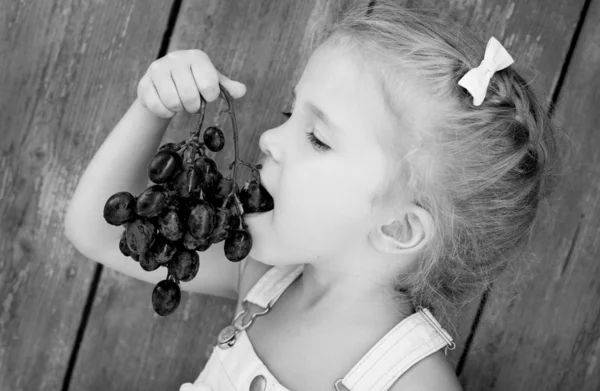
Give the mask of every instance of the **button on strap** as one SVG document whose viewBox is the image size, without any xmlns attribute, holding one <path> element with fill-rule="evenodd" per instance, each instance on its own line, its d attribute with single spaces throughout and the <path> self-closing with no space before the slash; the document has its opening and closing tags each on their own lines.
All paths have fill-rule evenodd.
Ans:
<svg viewBox="0 0 600 391">
<path fill-rule="evenodd" d="M 249 391 L 263 391 L 266 389 L 267 383 L 265 376 L 261 375 L 257 375 L 251 382 L 249 387 Z"/>
</svg>

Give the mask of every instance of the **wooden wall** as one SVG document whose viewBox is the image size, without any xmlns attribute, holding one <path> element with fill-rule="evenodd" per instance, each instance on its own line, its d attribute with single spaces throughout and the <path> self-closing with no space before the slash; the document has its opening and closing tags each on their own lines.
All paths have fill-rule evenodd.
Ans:
<svg viewBox="0 0 600 391">
<path fill-rule="evenodd" d="M 207 52 L 219 70 L 248 86 L 248 95 L 235 104 L 239 122 L 244 125 L 241 142 L 250 146 L 242 152 L 248 162 L 258 157 L 257 140 L 262 131 L 282 121 L 280 112 L 290 104 L 290 93 L 307 59 L 308 44 L 330 17 L 353 0 L 182 0 L 106 1 L 98 0 L 1 1 L 0 6 L 0 120 L 0 390 L 176 390 L 181 383 L 194 380 L 205 364 L 218 331 L 233 315 L 233 301 L 184 292 L 180 309 L 166 319 L 155 315 L 150 303 L 152 286 L 104 268 L 79 254 L 65 238 L 62 223 L 67 204 L 85 167 L 135 97 L 137 83 L 152 61 L 172 50 L 198 48 Z M 600 136 L 594 125 L 600 122 L 600 0 L 451 0 L 437 5 L 486 38 L 494 34 L 522 65 L 531 64 L 536 70 L 525 74 L 556 107 L 555 115 L 575 146 L 572 163 L 551 207 L 555 217 L 541 216 L 524 260 L 457 319 L 457 348 L 450 354 L 466 390 L 597 390 L 600 386 L 600 265 L 598 243 Z M 194 117 L 180 113 L 172 123 L 164 142 L 184 139 L 194 124 Z M 220 165 L 232 159 L 224 154 L 217 159 Z M 422 2 L 403 0 L 404 5 L 417 6 Z"/>
</svg>

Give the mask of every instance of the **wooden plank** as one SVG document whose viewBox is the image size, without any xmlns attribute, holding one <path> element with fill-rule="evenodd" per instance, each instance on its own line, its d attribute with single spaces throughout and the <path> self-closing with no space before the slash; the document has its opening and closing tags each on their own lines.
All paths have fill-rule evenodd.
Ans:
<svg viewBox="0 0 600 391">
<path fill-rule="evenodd" d="M 585 0 L 570 1 L 566 0 L 535 0 L 531 1 L 517 0 L 450 0 L 447 5 L 440 2 L 433 3 L 448 10 L 448 15 L 456 18 L 468 28 L 474 31 L 486 42 L 492 36 L 496 37 L 508 50 L 515 59 L 517 65 L 524 72 L 524 76 L 533 81 L 534 86 L 538 87 L 541 93 L 546 95 L 549 102 L 560 75 L 560 70 L 567 54 Z"/>
<path fill-rule="evenodd" d="M 600 154 L 598 150 L 600 139 L 597 125 L 600 121 L 600 47 L 597 40 L 600 35 L 600 1 L 592 0 L 557 103 L 556 116 L 572 143 L 568 165 L 551 207 L 556 217 L 545 215 L 538 221 L 531 247 L 527 249 L 531 254 L 517 267 L 518 283 L 510 284 L 506 278 L 501 288 L 493 291 L 486 312 L 488 316 L 475 335 L 474 346 L 467 359 L 462 379 L 468 390 L 596 390 L 600 389 L 600 366 L 598 362 L 600 351 L 600 263 L 598 259 L 600 244 L 598 240 L 600 209 Z"/>
<path fill-rule="evenodd" d="M 292 6 L 284 3 L 269 7 L 266 1 L 246 4 L 235 4 L 236 8 L 225 2 L 214 8 L 184 3 L 170 50 L 199 47 L 208 52 L 217 67 L 224 72 L 246 83 L 250 89 L 248 95 L 236 105 L 240 124 L 253 124 L 242 137 L 242 143 L 252 147 L 244 152 L 250 161 L 257 156 L 256 142 L 261 131 L 280 122 L 279 112 L 289 104 L 289 91 L 298 76 L 306 57 L 299 52 L 306 44 L 306 22 L 322 15 L 323 2 L 297 4 Z M 486 2 L 481 10 L 481 3 L 467 2 L 454 3 L 446 11 L 458 17 L 467 24 L 477 26 L 484 23 L 482 36 L 494 35 L 503 40 L 503 31 L 517 31 L 508 45 L 510 51 L 523 51 L 520 62 L 530 61 L 545 69 L 550 84 L 558 77 L 561 62 L 565 55 L 578 13 L 575 8 L 563 9 L 562 3 L 555 3 L 556 14 L 573 22 L 564 24 L 562 31 L 545 19 L 538 23 L 530 23 L 531 14 L 539 16 L 544 8 L 541 2 L 515 5 L 511 2 Z M 130 388 L 150 386 L 140 380 L 158 366 L 155 362 L 159 357 L 148 357 L 144 362 L 146 366 L 136 373 L 125 362 L 136 361 L 137 354 L 131 357 L 111 353 L 110 357 L 124 357 L 102 373 L 99 369 L 93 370 L 91 363 L 97 358 L 95 351 L 104 344 L 102 339 L 92 342 L 96 337 L 88 337 L 84 342 L 73 386 L 96 384 L 100 386 L 110 384 L 108 379 L 119 379 Z M 185 348 L 191 345 L 199 347 L 196 355 L 186 354 L 186 362 L 199 363 L 197 367 L 175 371 L 183 366 L 168 367 L 170 372 L 179 374 L 179 380 L 168 383 L 154 379 L 151 386 L 172 386 L 193 379 L 208 357 L 206 346 L 210 346 L 219 327 L 215 327 L 204 334 L 195 336 L 195 340 L 170 338 L 178 346 Z M 195 117 L 180 114 L 174 121 L 164 141 L 182 140 L 195 123 Z M 474 312 L 471 306 L 460 322 L 456 322 L 460 332 L 457 339 L 458 347 L 449 357 L 456 362 L 470 328 Z M 232 314 L 227 313 L 226 303 L 207 303 L 194 307 L 206 309 L 204 305 L 215 306 L 212 323 L 197 322 L 208 327 L 227 322 Z M 119 341 L 139 341 L 134 345 L 145 346 L 148 339 L 160 339 L 161 331 L 156 331 L 153 337 L 121 329 Z M 124 302 L 110 307 L 111 312 L 137 311 L 135 298 L 123 298 Z M 90 324 L 90 336 L 103 335 L 96 329 L 107 330 L 95 308 Z M 529 37 L 539 29 L 541 47 L 537 50 L 526 50 Z M 232 157 L 220 152 L 216 159 L 220 167 Z M 99 298 L 111 290 L 109 282 L 103 281 Z M 143 312 L 140 324 L 150 323 L 148 312 Z M 115 289 L 123 294 L 139 297 L 129 289 Z M 152 288 L 145 286 L 145 294 L 139 294 L 141 298 L 147 297 Z M 483 22 L 500 20 L 505 24 L 487 24 Z M 181 319 L 174 319 L 172 329 L 184 326 L 176 326 Z M 290 74 L 286 66 L 297 64 Z M 240 26 L 231 32 L 231 25 Z M 530 30 L 522 29 L 523 25 L 530 26 Z M 95 306 L 102 306 L 100 298 Z M 554 50 L 541 50 L 547 46 Z M 111 326 L 110 332 L 117 333 Z M 573 8 L 578 3 L 570 3 Z"/>
<path fill-rule="evenodd" d="M 0 43 L 0 104 L 2 115 L 2 142 L 0 148 L 0 295 L 0 390 L 57 390 L 61 388 L 96 265 L 77 254 L 63 235 L 63 214 L 68 200 L 87 161 L 106 129 L 102 113 L 117 111 L 126 99 L 113 99 L 131 79 L 130 70 L 138 68 L 146 55 L 156 53 L 163 31 L 155 26 L 165 26 L 169 7 L 168 3 L 158 0 L 133 3 L 75 2 L 67 0 L 37 1 L 4 2 L 2 8 L 2 39 Z M 138 22 L 143 14 L 144 24 Z"/>
<path fill-rule="evenodd" d="M 177 390 L 182 383 L 195 380 L 207 361 L 220 329 L 233 318 L 234 300 L 184 292 L 180 308 L 172 315 L 163 318 L 155 315 L 150 302 L 152 285 L 130 279 L 111 270 L 106 270 L 103 274 L 73 375 L 71 389 L 99 390 L 112 389 L 143 390 Z M 280 123 L 284 119 L 281 112 L 289 102 L 291 90 L 307 59 L 307 47 L 311 35 L 319 33 L 320 26 L 346 3 L 324 1 L 276 2 L 267 0 L 217 1 L 183 1 L 168 51 L 199 48 L 207 52 L 218 70 L 247 84 L 248 94 L 235 104 L 237 118 L 241 128 L 241 159 L 254 162 L 259 156 L 258 137 L 265 129 Z M 114 126 L 129 105 L 136 91 L 137 83 L 153 59 L 149 56 L 146 63 L 118 75 L 117 79 L 129 78 L 126 94 L 114 93 L 113 97 L 120 105 L 105 113 L 101 122 L 108 129 Z M 162 143 L 188 138 L 197 121 L 197 116 L 181 113 L 174 118 Z M 222 172 L 233 159 L 233 147 L 213 155 Z M 207 114 L 207 124 L 222 106 L 210 105 Z M 120 61 L 127 61 L 127 53 L 121 53 Z M 230 131 L 228 122 L 224 131 Z"/>
<path fill-rule="evenodd" d="M 524 70 L 523 74 L 546 98 L 549 103 L 559 77 L 584 1 L 551 0 L 520 1 L 504 0 L 454 0 L 447 3 L 433 2 L 446 14 L 454 18 L 476 33 L 485 41 L 493 36 L 500 40 L 517 61 L 515 65 Z M 457 366 L 465 348 L 465 344 L 471 330 L 481 298 L 480 296 L 454 314 L 446 325 L 455 337 L 457 348 L 448 352 L 448 358 Z M 408 5 L 414 5 L 418 2 L 407 1 Z M 417 7 L 423 4 L 419 1 Z"/>
</svg>

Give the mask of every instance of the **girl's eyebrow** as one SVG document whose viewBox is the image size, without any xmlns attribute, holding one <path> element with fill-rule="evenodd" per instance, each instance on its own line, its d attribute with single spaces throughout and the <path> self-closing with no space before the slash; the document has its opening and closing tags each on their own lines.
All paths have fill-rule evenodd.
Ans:
<svg viewBox="0 0 600 391">
<path fill-rule="evenodd" d="M 341 127 L 332 122 L 330 118 L 320 109 L 308 100 L 305 104 L 309 109 L 312 112 L 324 123 L 326 124 L 328 128 L 329 128 L 335 132 L 341 132 Z M 296 86 L 292 91 L 292 95 L 294 103 L 296 100 Z"/>
</svg>

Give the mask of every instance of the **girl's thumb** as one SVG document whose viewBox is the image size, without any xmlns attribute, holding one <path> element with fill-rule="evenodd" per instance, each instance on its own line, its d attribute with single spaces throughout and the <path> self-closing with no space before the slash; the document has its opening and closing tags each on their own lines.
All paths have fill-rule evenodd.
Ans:
<svg viewBox="0 0 600 391">
<path fill-rule="evenodd" d="M 234 99 L 242 98 L 246 93 L 246 87 L 244 84 L 230 79 L 219 72 L 219 82 L 230 94 Z"/>
</svg>

